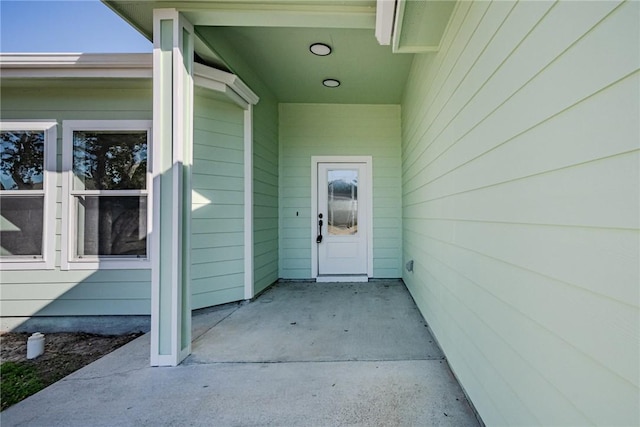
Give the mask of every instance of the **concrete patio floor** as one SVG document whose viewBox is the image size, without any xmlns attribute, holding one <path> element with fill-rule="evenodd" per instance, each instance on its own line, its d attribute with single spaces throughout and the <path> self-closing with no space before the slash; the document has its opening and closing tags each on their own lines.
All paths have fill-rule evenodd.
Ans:
<svg viewBox="0 0 640 427">
<path fill-rule="evenodd" d="M 172 368 L 149 368 L 149 334 L 143 336 L 0 414 L 1 426 L 339 426 L 346 425 L 379 426 L 473 426 L 480 425 L 403 283 L 395 280 L 364 283 L 324 283 L 286 282 L 276 284 L 252 302 L 225 305 L 195 312 L 193 318 L 193 354 L 179 366 Z"/>
</svg>

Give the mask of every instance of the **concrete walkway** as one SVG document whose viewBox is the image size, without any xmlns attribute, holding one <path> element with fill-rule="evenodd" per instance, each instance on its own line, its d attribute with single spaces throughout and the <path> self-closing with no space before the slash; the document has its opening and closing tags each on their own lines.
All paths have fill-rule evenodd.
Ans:
<svg viewBox="0 0 640 427">
<path fill-rule="evenodd" d="M 355 284 L 279 283 L 252 302 L 227 305 L 198 312 L 193 317 L 193 354 L 180 366 L 173 368 L 149 368 L 149 334 L 143 336 L 0 414 L 1 426 L 348 426 L 477 426 L 478 422 L 404 285 L 397 280 Z"/>
</svg>

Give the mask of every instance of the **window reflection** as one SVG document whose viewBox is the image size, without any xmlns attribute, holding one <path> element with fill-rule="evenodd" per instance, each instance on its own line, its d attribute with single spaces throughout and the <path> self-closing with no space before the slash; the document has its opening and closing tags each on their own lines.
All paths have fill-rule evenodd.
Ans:
<svg viewBox="0 0 640 427">
<path fill-rule="evenodd" d="M 0 201 L 0 256 L 4 257 L 17 256 L 41 257 L 43 248 L 44 190 L 45 131 L 40 130 L 13 130 L 0 132 Z"/>
<path fill-rule="evenodd" d="M 12 255 L 17 256 L 27 255 L 38 256 L 42 256 L 43 229 L 44 197 L 40 196 L 31 197 L 27 196 L 14 197 L 5 195 L 1 198 L 0 205 L 0 255 L 4 256 L 8 256 Z"/>
<path fill-rule="evenodd" d="M 2 131 L 0 139 L 0 190 L 38 190 L 43 188 L 44 156 L 44 131 Z"/>
<path fill-rule="evenodd" d="M 104 257 L 147 257 L 147 159 L 148 135 L 146 130 L 120 131 L 91 131 L 79 130 L 73 132 L 73 184 L 75 203 L 76 225 L 75 256 L 79 258 Z"/>
<path fill-rule="evenodd" d="M 74 189 L 81 190 L 115 190 L 142 189 L 146 188 L 147 158 L 147 131 L 131 132 L 101 132 L 75 131 L 73 135 L 73 157 Z"/>
<path fill-rule="evenodd" d="M 352 235 L 357 233 L 358 221 L 358 170 L 328 170 L 328 233 L 331 235 Z"/>
</svg>

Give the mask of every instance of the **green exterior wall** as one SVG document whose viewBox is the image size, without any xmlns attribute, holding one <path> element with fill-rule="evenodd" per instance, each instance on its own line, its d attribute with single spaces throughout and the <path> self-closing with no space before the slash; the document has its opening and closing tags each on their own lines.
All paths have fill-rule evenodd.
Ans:
<svg viewBox="0 0 640 427">
<path fill-rule="evenodd" d="M 0 271 L 0 311 L 3 316 L 108 315 L 150 314 L 150 270 L 87 270 L 61 271 L 62 181 L 58 175 L 57 185 L 55 255 L 55 270 Z M 152 116 L 151 80 L 117 80 L 101 79 L 101 82 L 79 80 L 53 81 L 30 81 L 19 87 L 13 84 L 2 84 L 0 107 L 2 120 L 54 120 L 58 121 L 57 170 L 61 171 L 62 147 L 62 120 L 150 120 Z"/>
<path fill-rule="evenodd" d="M 196 88 L 194 103 L 193 196 L 192 205 L 192 263 L 191 276 L 192 308 L 195 309 L 244 299 L 244 168 L 244 110 L 235 104 L 221 100 L 218 95 L 209 90 Z"/>
<path fill-rule="evenodd" d="M 274 97 L 267 90 L 261 89 L 259 93 L 261 97 L 260 102 L 253 108 L 253 198 L 254 278 L 254 292 L 258 293 L 279 279 L 278 238 L 279 234 L 278 223 L 278 171 L 279 157 L 278 134 L 278 105 Z"/>
<path fill-rule="evenodd" d="M 459 2 L 438 54 L 415 56 L 402 107 L 402 162 L 404 259 L 415 259 L 415 271 L 402 276 L 432 329 L 459 380 L 487 425 L 638 425 L 640 338 L 639 279 L 639 132 L 640 54 L 638 49 L 640 4 L 636 2 Z"/>
<path fill-rule="evenodd" d="M 194 111 L 193 189 L 196 194 L 193 200 L 192 245 L 192 309 L 244 299 L 244 197 L 243 158 L 244 110 L 218 97 L 208 90 L 196 88 Z M 58 176 L 55 270 L 2 271 L 0 283 L 2 316 L 103 315 L 129 315 L 150 314 L 150 270 L 61 270 L 62 184 Z M 45 119 L 58 121 L 57 170 L 61 170 L 62 120 L 152 119 L 151 80 L 130 81 L 102 79 L 98 81 L 46 81 L 16 85 L 3 85 L 1 103 L 3 120 Z M 271 123 L 269 114 L 274 108 L 258 110 L 257 116 L 263 121 L 255 126 L 265 131 L 255 133 L 261 149 L 255 151 L 254 165 L 272 176 L 257 175 L 256 180 L 264 181 L 264 187 L 253 185 L 257 194 L 266 193 L 259 201 L 267 208 L 271 191 L 272 206 L 277 206 L 277 187 L 268 183 L 278 179 L 270 164 L 277 153 L 268 143 L 274 140 L 273 129 L 277 129 L 277 116 Z M 269 239 L 256 240 L 266 264 L 256 265 L 263 288 L 277 280 L 277 226 L 270 231 L 271 241 L 276 240 L 275 254 Z M 255 215 L 269 216 L 258 207 Z M 264 232 L 258 228 L 256 234 Z"/>
<path fill-rule="evenodd" d="M 396 105 L 289 104 L 280 104 L 280 277 L 288 279 L 303 279 L 311 277 L 311 242 L 315 240 L 315 230 L 311 230 L 311 156 L 360 156 L 369 155 L 373 157 L 373 272 L 375 278 L 396 278 L 401 276 L 401 231 L 400 106 Z"/>
<path fill-rule="evenodd" d="M 196 27 L 196 33 L 200 35 L 202 40 L 216 40 L 216 44 L 212 48 L 225 62 L 234 74 L 238 75 L 260 99 L 253 109 L 253 209 L 254 227 L 253 231 L 254 249 L 254 293 L 257 294 L 279 279 L 279 221 L 278 217 L 279 189 L 278 173 L 279 167 L 279 120 L 278 99 L 260 77 L 260 71 L 250 66 L 242 57 L 243 52 L 236 51 L 220 27 Z"/>
</svg>

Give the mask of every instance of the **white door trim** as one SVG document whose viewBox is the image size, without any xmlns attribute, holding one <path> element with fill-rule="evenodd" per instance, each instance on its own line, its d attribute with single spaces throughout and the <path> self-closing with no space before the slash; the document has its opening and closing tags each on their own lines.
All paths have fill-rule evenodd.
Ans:
<svg viewBox="0 0 640 427">
<path fill-rule="evenodd" d="M 366 184 L 366 190 L 369 197 L 365 212 L 369 219 L 367 223 L 367 277 L 373 278 L 373 180 L 372 166 L 373 161 L 372 156 L 312 156 L 311 161 L 311 219 L 310 230 L 312 230 L 310 239 L 311 245 L 311 253 L 312 279 L 318 279 L 318 248 L 313 230 L 317 230 L 318 200 L 318 163 L 364 163 L 369 178 Z"/>
</svg>

